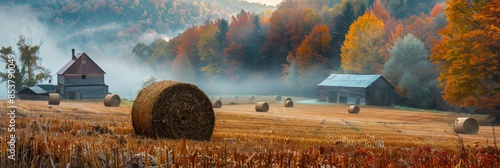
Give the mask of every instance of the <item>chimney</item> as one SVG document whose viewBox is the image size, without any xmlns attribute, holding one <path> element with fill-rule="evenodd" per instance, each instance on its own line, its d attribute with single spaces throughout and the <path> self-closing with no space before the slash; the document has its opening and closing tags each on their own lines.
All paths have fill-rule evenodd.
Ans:
<svg viewBox="0 0 500 168">
<path fill-rule="evenodd" d="M 72 51 L 72 60 L 76 60 L 75 51 L 75 49 L 70 50 Z"/>
</svg>

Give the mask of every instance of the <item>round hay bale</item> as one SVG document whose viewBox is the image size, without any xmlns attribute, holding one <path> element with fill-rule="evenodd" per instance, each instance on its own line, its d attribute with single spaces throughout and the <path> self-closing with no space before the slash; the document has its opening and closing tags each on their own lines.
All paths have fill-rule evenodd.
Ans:
<svg viewBox="0 0 500 168">
<path fill-rule="evenodd" d="M 222 102 L 222 97 L 218 96 L 219 97 L 215 97 L 214 100 L 221 100 Z"/>
<path fill-rule="evenodd" d="M 212 135 L 215 123 L 215 115 L 209 97 L 201 90 L 196 86 L 191 84 L 168 80 L 156 82 L 141 90 L 134 102 L 131 113 L 132 117 L 132 124 L 136 134 L 151 137 L 178 139 L 184 138 L 194 140 L 210 140 Z"/>
<path fill-rule="evenodd" d="M 50 105 L 59 105 L 60 103 L 60 95 L 57 93 L 51 93 L 49 94 L 48 103 Z"/>
<path fill-rule="evenodd" d="M 477 133 L 479 129 L 479 125 L 478 121 L 474 118 L 468 117 L 460 117 L 455 120 L 454 129 L 455 132 L 461 134 L 477 134 Z"/>
<path fill-rule="evenodd" d="M 269 106 L 267 102 L 257 102 L 255 108 L 256 111 L 259 112 L 267 112 L 269 110 Z"/>
<path fill-rule="evenodd" d="M 249 97 L 250 102 L 251 101 L 254 101 L 255 99 L 255 95 L 254 97 L 253 95 Z"/>
<path fill-rule="evenodd" d="M 219 100 L 215 99 L 217 100 L 212 100 L 212 108 L 221 108 L 222 107 L 222 103 L 221 100 Z"/>
<path fill-rule="evenodd" d="M 285 100 L 284 106 L 287 107 L 293 107 L 294 105 L 293 101 L 291 100 L 287 100 L 286 102 Z"/>
<path fill-rule="evenodd" d="M 357 106 L 349 106 L 348 111 L 350 114 L 358 114 L 360 112 L 360 108 Z"/>
<path fill-rule="evenodd" d="M 281 101 L 282 99 L 283 98 L 279 95 L 278 94 L 275 98 L 276 101 Z"/>
<path fill-rule="evenodd" d="M 289 101 L 293 100 L 289 97 L 288 97 L 284 100 L 286 101 L 291 100 Z"/>
<path fill-rule="evenodd" d="M 116 107 L 120 106 L 121 102 L 121 100 L 119 96 L 115 94 L 107 94 L 104 99 L 104 105 L 107 107 Z"/>
</svg>

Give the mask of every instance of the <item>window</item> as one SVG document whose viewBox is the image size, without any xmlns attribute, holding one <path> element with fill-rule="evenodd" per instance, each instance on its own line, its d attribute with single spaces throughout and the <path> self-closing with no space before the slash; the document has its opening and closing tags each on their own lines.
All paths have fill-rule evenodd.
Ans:
<svg viewBox="0 0 500 168">
<path fill-rule="evenodd" d="M 85 75 L 81 75 L 81 79 L 86 79 L 87 76 Z"/>
</svg>

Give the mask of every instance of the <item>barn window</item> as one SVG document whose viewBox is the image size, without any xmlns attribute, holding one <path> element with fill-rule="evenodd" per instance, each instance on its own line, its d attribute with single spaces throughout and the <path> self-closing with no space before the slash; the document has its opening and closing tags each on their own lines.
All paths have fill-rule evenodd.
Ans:
<svg viewBox="0 0 500 168">
<path fill-rule="evenodd" d="M 81 75 L 81 79 L 86 79 L 87 76 L 85 75 Z"/>
</svg>

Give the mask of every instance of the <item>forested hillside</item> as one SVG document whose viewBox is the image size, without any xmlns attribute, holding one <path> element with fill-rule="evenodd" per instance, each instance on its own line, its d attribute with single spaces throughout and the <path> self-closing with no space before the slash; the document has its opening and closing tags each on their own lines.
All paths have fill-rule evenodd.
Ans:
<svg viewBox="0 0 500 168">
<path fill-rule="evenodd" d="M 206 20 L 222 18 L 228 19 L 234 14 L 243 9 L 249 11 L 259 13 L 267 9 L 273 9 L 274 7 L 266 6 L 259 4 L 233 0 L 89 0 L 73 0 L 65 1 L 43 0 L 9 0 L 5 1 L 1 1 L 0 5 L 28 5 L 37 15 L 39 20 L 41 20 L 55 32 L 66 37 L 58 42 L 62 48 L 69 47 L 67 44 L 86 46 L 85 49 L 91 49 L 97 46 L 103 48 L 130 50 L 138 41 L 149 42 L 155 37 L 161 37 L 167 39 L 176 35 L 184 30 L 191 25 L 198 24 L 203 24 Z"/>
<path fill-rule="evenodd" d="M 437 34 L 447 23 L 444 11 L 445 4 L 437 0 L 418 1 L 350 0 L 341 1 L 327 0 L 312 1 L 300 0 L 285 0 L 271 14 L 263 13 L 259 14 L 243 11 L 236 14 L 229 20 L 223 18 L 190 27 L 180 35 L 167 41 L 161 39 L 149 44 L 139 43 L 134 48 L 131 54 L 143 64 L 153 65 L 157 68 L 172 73 L 172 78 L 212 86 L 220 84 L 232 84 L 237 86 L 253 88 L 252 92 L 259 91 L 265 92 L 272 90 L 316 98 L 316 85 L 331 73 L 372 74 L 382 74 L 395 86 L 400 97 L 397 103 L 420 108 L 448 108 L 441 98 L 441 91 L 437 79 L 439 73 L 436 66 L 429 61 L 430 51 L 441 37 Z"/>
</svg>

